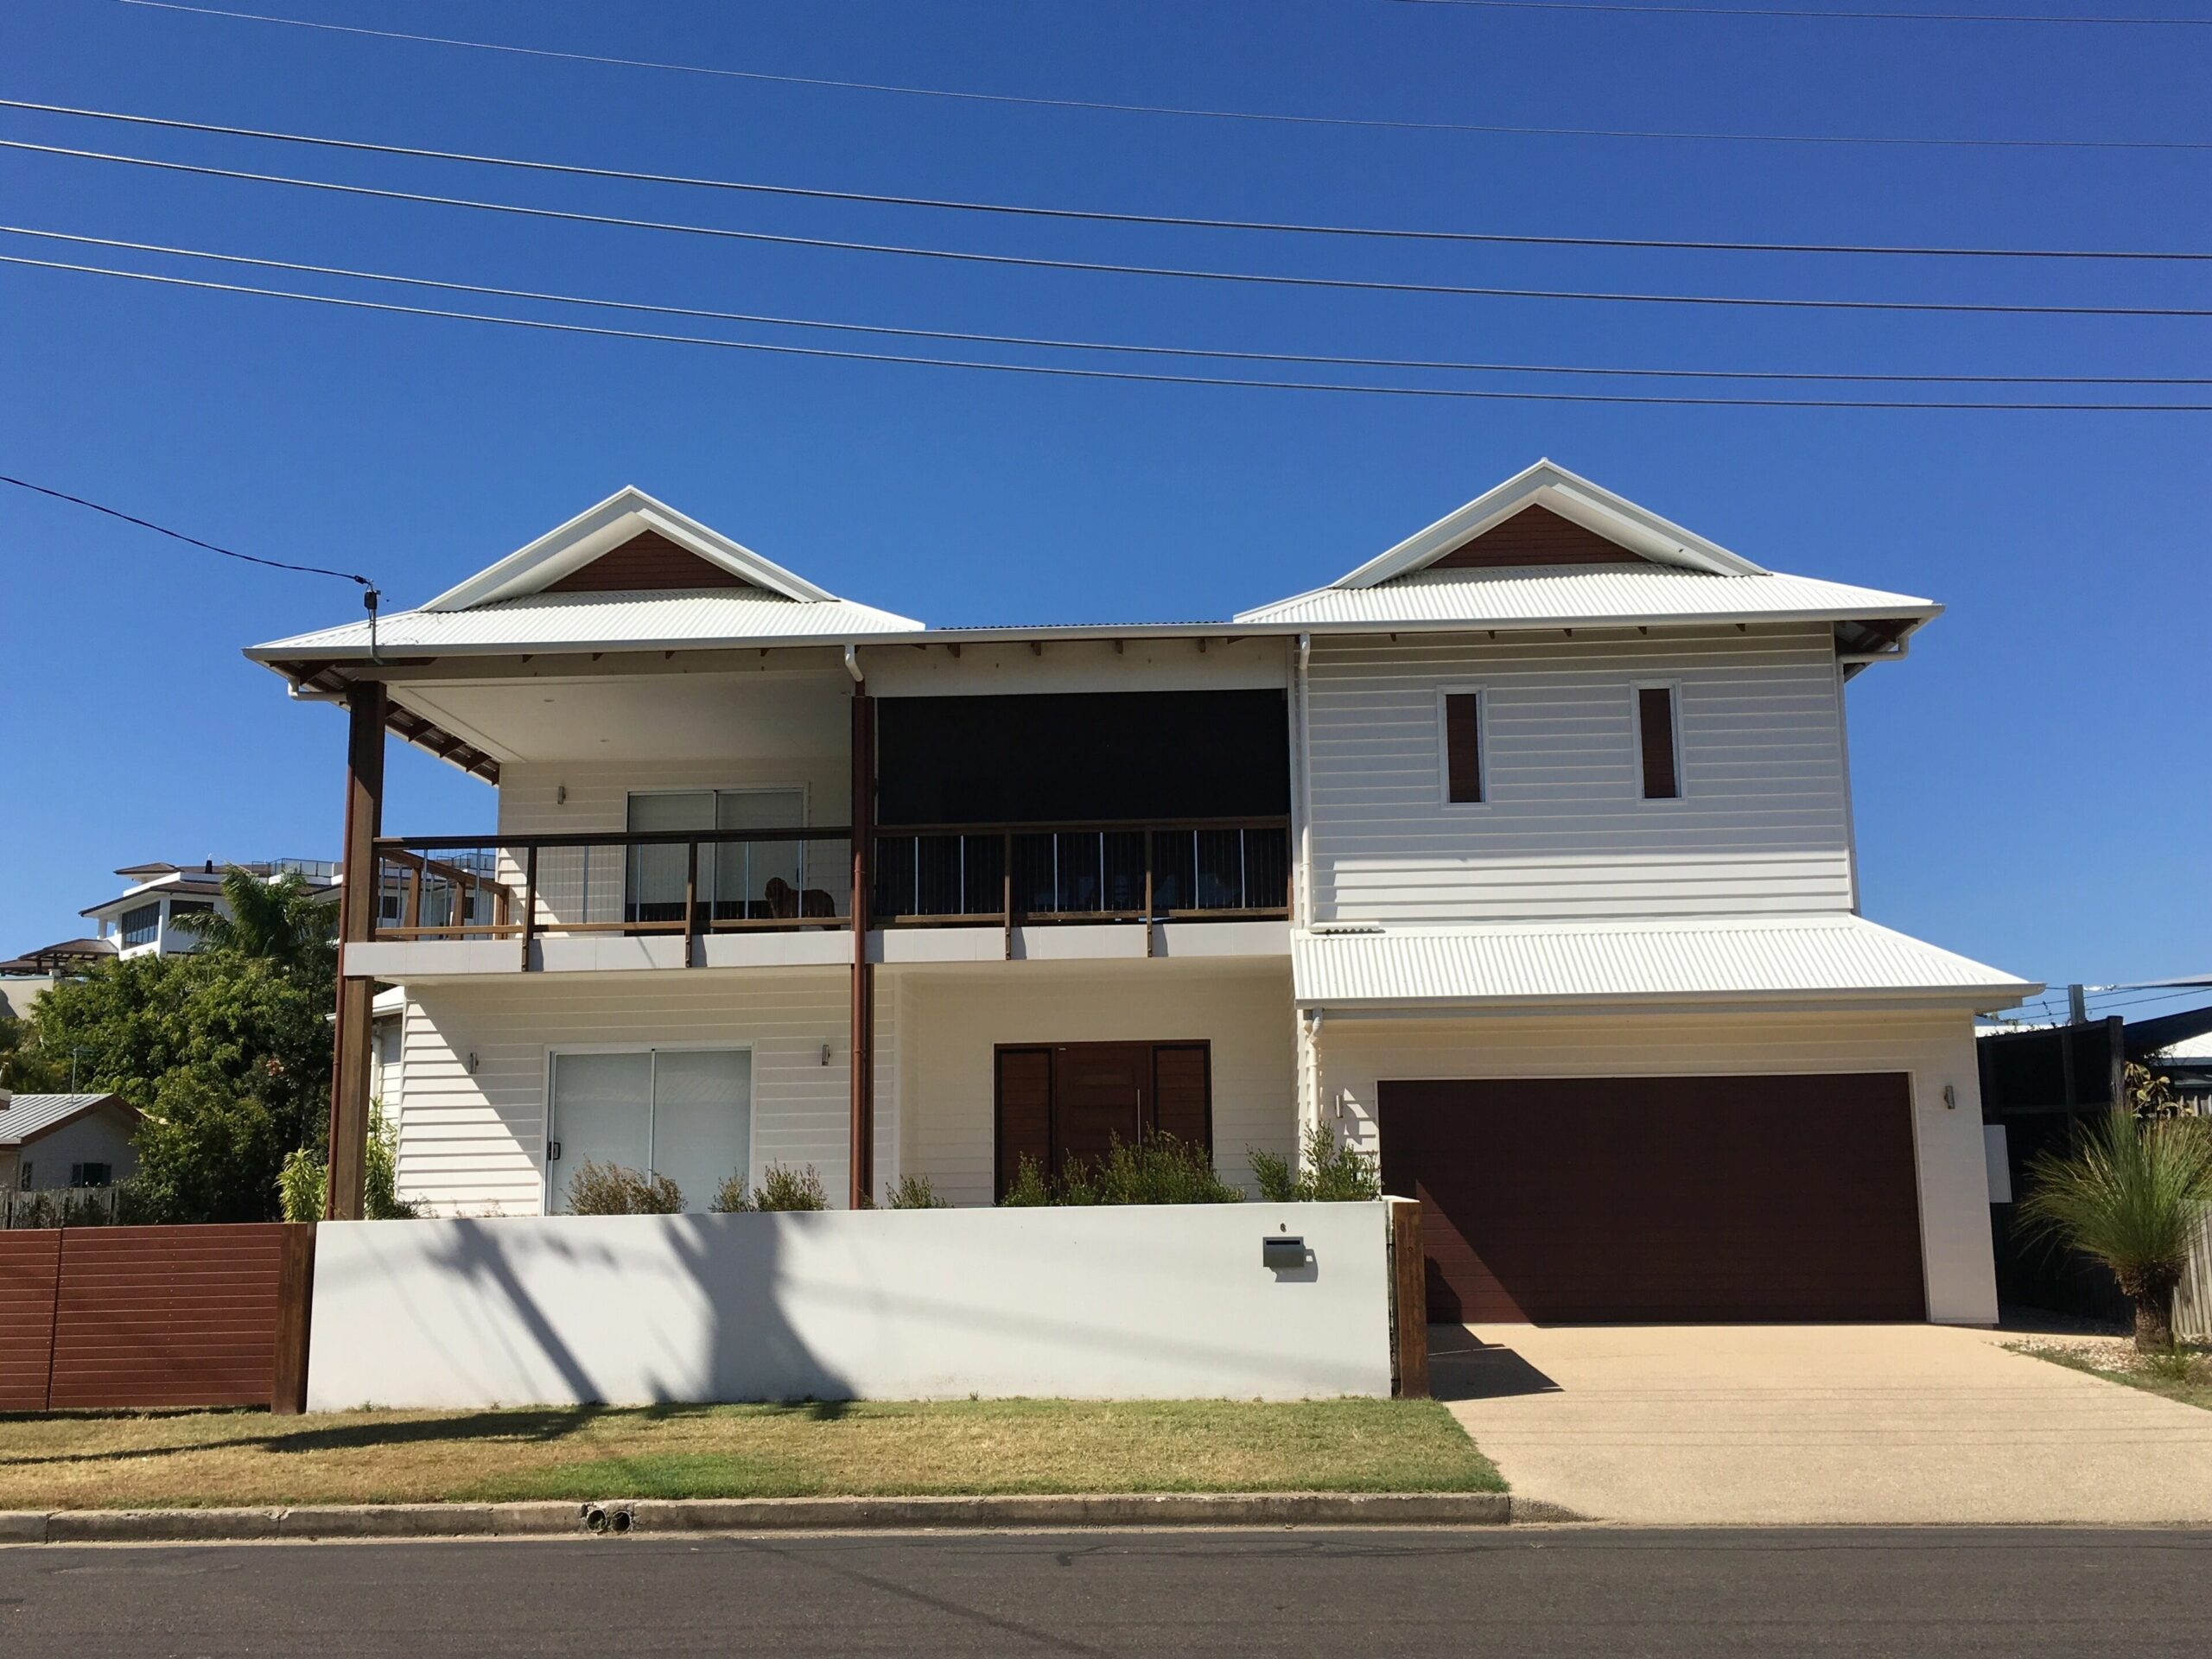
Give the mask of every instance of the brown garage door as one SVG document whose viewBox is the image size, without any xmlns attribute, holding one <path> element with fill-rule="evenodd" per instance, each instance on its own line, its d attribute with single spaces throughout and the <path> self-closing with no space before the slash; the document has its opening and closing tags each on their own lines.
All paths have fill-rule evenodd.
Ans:
<svg viewBox="0 0 2212 1659">
<path fill-rule="evenodd" d="M 1925 1313 L 1909 1082 L 1903 1073 L 1714 1077 L 1383 1082 L 1378 1097 L 1383 1180 L 1389 1193 L 1421 1198 L 1432 1317 L 1471 1321 L 1918 1320 Z"/>
</svg>

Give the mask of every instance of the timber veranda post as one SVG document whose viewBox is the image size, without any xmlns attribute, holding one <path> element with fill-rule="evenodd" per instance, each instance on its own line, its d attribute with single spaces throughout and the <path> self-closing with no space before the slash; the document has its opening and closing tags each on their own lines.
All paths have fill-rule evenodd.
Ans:
<svg viewBox="0 0 2212 1659">
<path fill-rule="evenodd" d="M 346 694 L 349 721 L 339 921 L 340 950 L 328 1138 L 329 1163 L 324 1216 L 330 1220 L 361 1219 L 364 1216 L 365 1166 L 370 1113 L 372 978 L 348 976 L 343 953 L 347 944 L 368 940 L 375 914 L 378 868 L 374 843 L 381 830 L 387 692 L 381 681 L 353 683 Z"/>
<path fill-rule="evenodd" d="M 850 1001 L 849 1067 L 850 1083 L 849 1205 L 855 1210 L 873 1203 L 873 968 L 868 957 L 874 837 L 874 734 L 873 700 L 858 683 L 852 696 L 851 754 L 852 924 L 854 950 Z"/>
</svg>

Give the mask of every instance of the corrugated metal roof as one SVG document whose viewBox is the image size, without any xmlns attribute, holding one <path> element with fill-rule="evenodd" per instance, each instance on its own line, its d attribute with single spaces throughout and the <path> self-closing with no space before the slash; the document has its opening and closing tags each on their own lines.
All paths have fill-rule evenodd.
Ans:
<svg viewBox="0 0 2212 1659">
<path fill-rule="evenodd" d="M 102 1103 L 118 1099 L 110 1093 L 73 1094 L 15 1094 L 4 1110 L 0 1110 L 0 1146 L 16 1146 L 29 1138 Z"/>
<path fill-rule="evenodd" d="M 1656 566 L 1426 571 L 1363 588 L 1326 588 L 1237 614 L 1240 623 L 1370 624 L 1464 622 L 1472 626 L 1531 626 L 1783 618 L 1838 620 L 1934 616 L 1941 608 L 1928 600 L 1814 578 L 1776 574 L 1723 575 Z"/>
<path fill-rule="evenodd" d="M 722 589 L 637 594 L 592 593 L 535 595 L 454 612 L 410 611 L 380 618 L 376 631 L 379 650 L 395 652 L 479 646 L 530 647 L 671 646 L 780 641 L 803 638 L 844 639 L 855 636 L 920 630 L 918 621 L 849 601 L 804 601 L 757 591 Z M 279 657 L 365 649 L 369 644 L 368 624 L 358 622 L 254 646 L 251 655 Z"/>
<path fill-rule="evenodd" d="M 1530 1000 L 1709 998 L 1870 993 L 1959 993 L 1955 1001 L 1991 1007 L 2004 1007 L 2041 987 L 1853 916 L 1841 914 L 1673 921 L 1508 925 L 1483 928 L 1397 928 L 1359 932 L 1300 931 L 1292 941 L 1295 997 L 1303 1005 L 1456 1004 Z"/>
</svg>

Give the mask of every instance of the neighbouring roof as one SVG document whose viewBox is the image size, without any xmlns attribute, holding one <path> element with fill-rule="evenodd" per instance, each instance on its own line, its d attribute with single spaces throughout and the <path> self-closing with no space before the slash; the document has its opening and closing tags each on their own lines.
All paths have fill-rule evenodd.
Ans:
<svg viewBox="0 0 2212 1659">
<path fill-rule="evenodd" d="M 1326 925 L 1294 935 L 1292 956 L 1296 1000 L 1308 1007 L 1449 1007 L 1500 1003 L 1704 1000 L 1819 996 L 1913 996 L 1980 1007 L 2003 1007 L 2043 988 L 1851 914 L 1718 918 L 1714 919 L 1515 924 L 1474 927 L 1332 929 Z"/>
<path fill-rule="evenodd" d="M 115 956 L 118 949 L 112 940 L 96 938 L 79 938 L 55 943 L 26 953 L 14 959 L 0 963 L 0 975 L 48 975 L 85 962 Z"/>
<path fill-rule="evenodd" d="M 0 1111 L 0 1147 L 17 1147 L 67 1122 L 111 1103 L 136 1117 L 137 1114 L 121 1097 L 111 1093 L 74 1093 L 71 1094 L 16 1094 Z"/>
</svg>

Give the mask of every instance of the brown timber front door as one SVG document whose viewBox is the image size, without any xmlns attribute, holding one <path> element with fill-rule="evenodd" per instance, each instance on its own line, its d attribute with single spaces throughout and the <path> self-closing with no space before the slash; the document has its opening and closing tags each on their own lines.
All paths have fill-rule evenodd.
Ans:
<svg viewBox="0 0 2212 1659">
<path fill-rule="evenodd" d="M 1154 1135 L 1166 1134 L 1211 1148 L 1209 1044 L 1202 1042 L 1128 1042 L 1000 1046 L 995 1052 L 995 1196 L 1004 1196 L 1026 1157 L 1055 1177 L 1071 1163 L 1105 1158 L 1116 1141 L 1128 1146 Z"/>
</svg>

